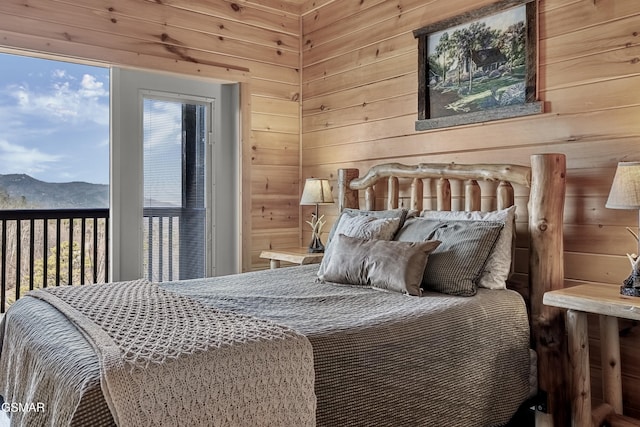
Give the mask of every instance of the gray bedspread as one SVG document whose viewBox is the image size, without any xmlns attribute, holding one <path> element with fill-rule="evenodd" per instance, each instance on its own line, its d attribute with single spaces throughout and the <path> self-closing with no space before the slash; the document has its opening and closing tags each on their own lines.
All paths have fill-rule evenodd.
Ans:
<svg viewBox="0 0 640 427">
<path fill-rule="evenodd" d="M 480 289 L 475 297 L 456 297 L 428 292 L 421 298 L 383 292 L 361 287 L 316 283 L 317 265 L 313 265 L 214 278 L 160 284 L 164 289 L 194 298 L 205 304 L 274 321 L 304 334 L 312 343 L 316 376 L 317 426 L 490 426 L 505 424 L 530 393 L 529 327 L 524 303 L 519 294 L 511 291 L 495 291 Z M 1 333 L 4 341 L 17 334 L 28 334 L 34 338 L 27 363 L 43 363 L 51 367 L 50 378 L 15 378 L 14 381 L 34 381 L 32 398 L 46 399 L 48 410 L 74 410 L 73 425 L 82 426 L 112 425 L 113 421 L 100 390 L 98 364 L 92 349 L 80 334 L 44 302 L 31 298 L 22 298 L 9 311 Z M 68 387 L 79 387 L 84 391 L 77 408 L 55 408 L 55 396 L 37 396 L 37 381 L 54 382 L 61 393 Z M 40 346 L 55 347 L 59 355 L 46 360 L 37 359 Z M 4 395 L 13 385 L 0 383 L 0 392 Z"/>
</svg>

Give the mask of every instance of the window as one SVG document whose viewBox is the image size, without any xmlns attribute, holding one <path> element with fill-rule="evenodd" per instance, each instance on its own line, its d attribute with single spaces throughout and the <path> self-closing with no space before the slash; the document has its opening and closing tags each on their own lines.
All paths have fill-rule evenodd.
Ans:
<svg viewBox="0 0 640 427">
<path fill-rule="evenodd" d="M 0 159 L 0 207 L 43 208 L 107 208 L 109 191 L 109 69 L 100 67 L 7 54 L 0 55 Z"/>
<path fill-rule="evenodd" d="M 0 54 L 0 175 L 0 238 L 2 243 L 0 247 L 0 311 L 29 289 L 64 284 L 103 282 L 108 280 L 108 211 L 109 205 L 110 77 L 108 68 L 8 54 Z"/>
<path fill-rule="evenodd" d="M 132 279 L 148 276 L 152 281 L 235 273 L 238 267 L 239 240 L 238 203 L 239 145 L 239 85 L 221 84 L 206 79 L 95 66 L 0 53 L 0 246 L 0 312 L 24 291 L 35 287 Z M 178 251 L 176 267 L 170 272 L 154 251 L 150 257 L 143 246 L 148 243 L 145 220 L 154 215 L 149 209 L 179 210 L 180 218 L 176 223 L 176 241 L 162 249 Z M 143 133 L 161 132 L 173 139 L 167 146 L 164 159 L 152 155 L 153 147 L 144 145 Z M 143 130 L 145 107 L 154 112 L 149 129 Z M 171 120 L 163 122 L 162 109 L 173 111 Z M 160 273 L 149 274 L 150 259 Z M 1 181 L 8 175 L 12 181 L 4 186 Z M 158 223 L 151 223 L 154 233 L 158 231 Z M 92 213 L 75 217 L 79 211 Z M 172 235 L 167 228 L 162 234 Z M 23 208 L 32 209 L 26 215 Z"/>
</svg>

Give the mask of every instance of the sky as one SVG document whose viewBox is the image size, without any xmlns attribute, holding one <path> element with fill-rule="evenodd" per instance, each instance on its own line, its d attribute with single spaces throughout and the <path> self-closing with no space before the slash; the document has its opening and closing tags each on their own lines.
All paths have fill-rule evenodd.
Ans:
<svg viewBox="0 0 640 427">
<path fill-rule="evenodd" d="M 104 68 L 0 53 L 0 174 L 24 173 L 42 181 L 53 182 L 81 181 L 102 184 L 109 184 L 109 68 Z"/>
</svg>

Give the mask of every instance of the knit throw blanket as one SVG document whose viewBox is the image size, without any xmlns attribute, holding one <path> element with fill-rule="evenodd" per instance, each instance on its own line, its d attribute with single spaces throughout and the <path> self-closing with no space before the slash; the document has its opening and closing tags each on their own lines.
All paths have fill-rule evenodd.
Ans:
<svg viewBox="0 0 640 427">
<path fill-rule="evenodd" d="M 305 337 L 290 329 L 271 322 L 208 307 L 195 300 L 161 289 L 155 284 L 140 280 L 108 284 L 53 288 L 31 292 L 29 296 L 47 301 L 66 316 L 85 336 L 94 347 L 100 361 L 102 390 L 118 426 L 315 426 L 315 407 L 313 357 L 311 345 Z"/>
</svg>

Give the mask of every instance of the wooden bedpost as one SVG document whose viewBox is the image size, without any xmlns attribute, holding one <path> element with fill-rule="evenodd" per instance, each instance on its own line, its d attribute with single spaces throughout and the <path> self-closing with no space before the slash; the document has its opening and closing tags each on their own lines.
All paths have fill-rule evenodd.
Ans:
<svg viewBox="0 0 640 427">
<path fill-rule="evenodd" d="M 538 356 L 538 368 L 539 390 L 547 394 L 547 413 L 536 412 L 536 425 L 562 427 L 570 424 L 570 400 L 568 394 L 568 362 L 563 313 L 561 309 L 543 305 L 543 294 L 548 291 L 564 287 L 564 272 L 563 257 L 557 255 L 563 253 L 563 214 L 565 193 L 566 161 L 564 154 L 544 154 L 531 156 L 532 179 L 529 203 L 529 226 L 530 242 L 529 275 L 532 334 L 533 344 Z"/>
<path fill-rule="evenodd" d="M 353 190 L 349 188 L 349 183 L 354 179 L 358 178 L 359 174 L 359 169 L 350 168 L 348 169 L 338 169 L 338 214 L 345 208 L 359 209 L 359 201 L 358 190 Z"/>
</svg>

